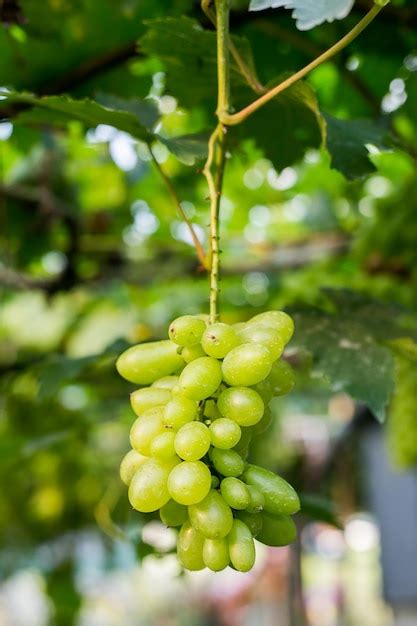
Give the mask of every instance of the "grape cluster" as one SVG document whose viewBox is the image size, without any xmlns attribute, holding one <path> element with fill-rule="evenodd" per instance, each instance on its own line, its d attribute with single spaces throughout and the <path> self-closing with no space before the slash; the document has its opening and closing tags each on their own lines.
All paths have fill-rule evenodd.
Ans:
<svg viewBox="0 0 417 626">
<path fill-rule="evenodd" d="M 408 360 L 402 357 L 396 357 L 396 379 L 395 390 L 390 407 L 388 423 L 388 445 L 390 453 L 395 463 L 399 466 L 405 468 L 417 466 L 417 363 Z"/>
<path fill-rule="evenodd" d="M 180 527 L 177 542 L 178 558 L 185 569 L 196 570 L 206 567 L 218 572 L 229 564 L 238 571 L 250 571 L 255 561 L 254 537 L 267 545 L 278 546 L 286 545 L 294 540 L 297 531 L 291 516 L 299 510 L 299 500 L 295 491 L 284 479 L 265 469 L 246 463 L 251 436 L 264 431 L 270 425 L 271 415 L 268 405 L 272 397 L 288 393 L 294 385 L 294 375 L 290 365 L 280 357 L 294 330 L 292 319 L 285 312 L 269 311 L 256 316 L 247 322 L 237 324 L 209 323 L 204 316 L 185 315 L 174 320 L 169 327 L 169 339 L 131 347 L 118 358 L 117 369 L 124 379 L 145 386 L 131 393 L 131 404 L 138 417 L 131 428 L 130 438 L 132 449 L 123 459 L 120 470 L 121 479 L 129 486 L 128 496 L 133 509 L 146 513 L 159 510 L 161 521 L 169 527 Z"/>
</svg>

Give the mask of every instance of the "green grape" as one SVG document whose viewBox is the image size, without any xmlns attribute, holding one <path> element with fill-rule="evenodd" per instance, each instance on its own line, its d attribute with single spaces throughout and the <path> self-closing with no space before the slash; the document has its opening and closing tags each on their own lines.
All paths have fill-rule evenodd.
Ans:
<svg viewBox="0 0 417 626">
<path fill-rule="evenodd" d="M 175 319 L 169 326 L 169 338 L 176 344 L 183 346 L 192 346 L 199 343 L 206 326 L 205 322 L 192 315 L 185 315 Z"/>
<path fill-rule="evenodd" d="M 273 361 L 277 360 L 281 355 L 284 349 L 284 342 L 279 332 L 272 327 L 258 324 L 260 325 L 247 325 L 237 333 L 242 343 L 249 343 L 260 344 L 267 348 L 271 355 Z"/>
<path fill-rule="evenodd" d="M 158 388 L 171 390 L 176 386 L 178 385 L 179 380 L 179 376 L 175 376 L 174 375 L 170 376 L 166 376 L 159 379 L 153 383 L 152 383 L 151 387 L 155 387 Z"/>
<path fill-rule="evenodd" d="M 130 483 L 128 492 L 129 500 L 133 508 L 143 513 L 155 511 L 167 503 L 170 497 L 167 487 L 167 481 L 173 466 L 179 461 L 175 460 L 168 462 L 155 459 L 149 459 L 138 468 Z"/>
<path fill-rule="evenodd" d="M 263 346 L 249 343 L 245 343 L 234 348 L 227 354 L 223 362 L 222 367 L 223 378 L 228 385 L 233 386 L 240 386 L 244 387 L 254 385 L 262 381 L 269 375 L 272 365 L 272 359 L 268 349 Z"/>
<path fill-rule="evenodd" d="M 185 506 L 178 503 L 171 499 L 161 507 L 159 513 L 161 521 L 168 527 L 176 527 L 181 525 L 188 520 L 188 508 Z"/>
<path fill-rule="evenodd" d="M 148 412 L 141 417 L 137 418 L 133 424 L 130 433 L 130 440 L 132 447 L 138 452 L 146 456 L 151 456 L 151 445 L 154 439 L 159 435 L 164 432 L 165 428 L 162 418 L 161 412 L 157 412 L 151 409 L 152 412 Z"/>
<path fill-rule="evenodd" d="M 228 505 L 235 510 L 242 510 L 247 508 L 250 504 L 250 494 L 246 484 L 234 477 L 227 477 L 222 480 L 220 487 L 221 494 Z"/>
<path fill-rule="evenodd" d="M 235 516 L 246 524 L 252 533 L 253 537 L 257 537 L 262 528 L 263 520 L 261 513 L 251 513 L 247 511 L 244 510 L 240 511 L 236 511 Z"/>
<path fill-rule="evenodd" d="M 277 547 L 288 545 L 295 540 L 297 533 L 296 525 L 290 516 L 281 514 L 282 515 L 273 515 L 266 513 L 262 513 L 262 529 L 258 532 L 257 539 L 266 545 Z"/>
<path fill-rule="evenodd" d="M 174 441 L 175 443 L 175 433 L 172 431 L 166 430 L 154 438 L 150 445 L 150 453 L 151 457 L 157 458 L 163 460 L 167 460 L 172 458 L 176 456 Z"/>
<path fill-rule="evenodd" d="M 225 450 L 217 448 L 211 448 L 210 454 L 212 462 L 217 472 L 226 477 L 238 477 L 243 473 L 245 465 L 243 460 L 239 454 L 233 450 Z"/>
<path fill-rule="evenodd" d="M 260 395 L 255 391 L 247 387 L 234 387 L 223 390 L 218 398 L 217 406 L 221 414 L 225 417 L 234 421 L 241 426 L 252 426 L 261 420 L 264 412 L 264 404 Z"/>
<path fill-rule="evenodd" d="M 171 496 L 176 502 L 185 505 L 190 505 L 198 503 L 205 498 L 209 491 L 211 486 L 211 476 L 209 468 L 202 461 L 193 461 L 195 462 L 184 461 L 175 467 L 169 475 L 168 484 L 168 489 Z"/>
<path fill-rule="evenodd" d="M 192 346 L 185 346 L 182 351 L 181 354 L 182 357 L 187 364 L 198 358 L 206 356 L 206 354 L 201 345 L 202 344 L 197 344 Z"/>
<path fill-rule="evenodd" d="M 252 427 L 241 427 L 241 437 L 238 443 L 232 448 L 241 455 L 248 449 L 252 438 Z"/>
<path fill-rule="evenodd" d="M 177 539 L 177 555 L 180 562 L 183 567 L 191 571 L 197 571 L 205 568 L 203 556 L 204 537 L 199 532 L 193 528 L 189 522 L 185 522 L 182 526 Z"/>
<path fill-rule="evenodd" d="M 266 408 L 263 416 L 257 424 L 252 427 L 252 431 L 255 436 L 259 435 L 263 433 L 268 430 L 271 425 L 273 421 L 273 416 L 270 409 Z"/>
<path fill-rule="evenodd" d="M 291 391 L 295 384 L 295 376 L 294 371 L 290 365 L 284 360 L 279 360 L 273 364 L 269 378 L 270 386 L 274 397 L 285 395 Z"/>
<path fill-rule="evenodd" d="M 222 376 L 220 363 L 216 359 L 207 356 L 199 358 L 186 365 L 180 376 L 180 381 L 179 385 L 182 393 L 186 396 L 194 400 L 199 401 L 207 398 L 213 394 L 220 385 Z"/>
<path fill-rule="evenodd" d="M 203 561 L 208 568 L 216 572 L 225 569 L 228 565 L 230 560 L 229 553 L 228 543 L 227 539 L 224 538 L 220 539 L 205 539 L 203 549 Z"/>
<path fill-rule="evenodd" d="M 258 325 L 260 324 L 270 326 L 274 328 L 278 331 L 284 342 L 284 345 L 288 343 L 292 337 L 294 332 L 294 323 L 291 317 L 283 311 L 267 311 L 251 318 L 247 323 L 250 325 Z"/>
<path fill-rule="evenodd" d="M 122 459 L 119 472 L 122 482 L 129 485 L 133 476 L 137 470 L 148 458 L 134 450 L 130 450 Z"/>
<path fill-rule="evenodd" d="M 192 422 L 195 418 L 197 414 L 198 406 L 197 402 L 182 395 L 175 395 L 166 405 L 164 409 L 163 418 L 164 424 L 168 427 L 177 430 L 187 423 Z"/>
<path fill-rule="evenodd" d="M 147 410 L 160 406 L 166 405 L 171 400 L 172 396 L 171 391 L 168 389 L 153 387 L 146 387 L 135 391 L 131 394 L 130 399 L 132 407 L 136 415 L 140 416 Z"/>
<path fill-rule="evenodd" d="M 148 385 L 154 382 L 159 378 L 173 374 L 183 365 L 184 361 L 177 351 L 177 346 L 169 340 L 152 342 L 131 347 L 120 355 L 117 361 L 116 366 L 119 373 L 122 377 L 131 382 L 140 385 Z"/>
<path fill-rule="evenodd" d="M 274 395 L 271 385 L 270 379 L 271 373 L 267 378 L 252 387 L 262 398 L 265 406 L 268 406 Z M 275 362 L 272 367 L 273 369 Z M 271 371 L 272 373 L 272 368 Z"/>
<path fill-rule="evenodd" d="M 211 487 L 212 489 L 216 489 L 220 484 L 220 481 L 218 477 L 214 475 L 212 475 L 211 478 Z"/>
<path fill-rule="evenodd" d="M 247 488 L 249 492 L 250 500 L 249 504 L 245 509 L 250 513 L 258 513 L 264 509 L 265 502 L 265 498 L 262 492 L 258 488 L 254 486 L 249 484 Z"/>
<path fill-rule="evenodd" d="M 200 422 L 195 421 L 184 425 L 178 431 L 175 437 L 175 450 L 179 457 L 187 461 L 196 461 L 202 458 L 209 450 L 211 439 L 209 429 L 205 425 Z"/>
<path fill-rule="evenodd" d="M 289 483 L 279 476 L 263 468 L 253 465 L 248 465 L 242 478 L 247 484 L 255 487 L 263 493 L 265 500 L 264 508 L 266 512 L 273 514 L 286 514 L 291 515 L 297 512 L 300 508 L 300 503 L 297 493 Z"/>
<path fill-rule="evenodd" d="M 221 323 L 214 323 L 207 327 L 202 336 L 201 344 L 206 354 L 217 359 L 221 359 L 225 357 L 231 349 L 239 344 L 239 340 L 234 329 L 227 324 Z"/>
<path fill-rule="evenodd" d="M 232 528 L 228 537 L 228 542 L 230 561 L 235 569 L 242 572 L 246 572 L 253 568 L 255 561 L 255 546 L 252 534 L 250 530 L 242 520 L 238 519 L 234 519 Z"/>
<path fill-rule="evenodd" d="M 204 405 L 204 416 L 208 418 L 209 418 L 210 421 L 218 420 L 217 419 L 222 417 L 217 407 L 216 401 L 212 399 L 207 399 Z"/>
<path fill-rule="evenodd" d="M 190 521 L 193 527 L 201 533 L 205 538 L 217 539 L 225 537 L 230 531 L 233 523 L 233 516 L 230 508 L 218 491 L 214 490 L 210 490 L 206 497 L 200 502 L 193 505 L 189 506 L 188 511 Z"/>
<path fill-rule="evenodd" d="M 209 429 L 211 437 L 211 442 L 214 447 L 222 449 L 229 449 L 235 447 L 238 443 L 241 437 L 241 429 L 235 421 L 225 418 L 220 418 L 211 423 Z"/>
<path fill-rule="evenodd" d="M 389 453 L 395 466 L 402 468 L 408 468 L 417 466 L 417 364 L 405 358 L 396 356 L 395 361 L 395 387 L 389 410 L 387 426 L 387 441 Z"/>
</svg>

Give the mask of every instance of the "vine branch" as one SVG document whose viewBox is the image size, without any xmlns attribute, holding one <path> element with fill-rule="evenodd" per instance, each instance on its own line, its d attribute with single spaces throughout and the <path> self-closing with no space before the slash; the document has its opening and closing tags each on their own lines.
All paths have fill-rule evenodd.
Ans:
<svg viewBox="0 0 417 626">
<path fill-rule="evenodd" d="M 313 70 L 330 59 L 350 44 L 356 38 L 360 35 L 363 31 L 375 18 L 379 14 L 383 7 L 380 5 L 375 5 L 354 28 L 335 44 L 303 68 L 261 96 L 242 110 L 234 114 L 230 114 L 226 112 L 221 112 L 220 121 L 224 124 L 229 126 L 236 125 L 242 122 L 261 107 L 275 97 L 290 87 L 304 77 Z"/>
<path fill-rule="evenodd" d="M 203 268 L 208 270 L 209 266 L 207 258 L 203 247 L 197 235 L 191 222 L 188 218 L 183 208 L 179 197 L 170 179 L 156 158 L 151 146 L 148 145 L 149 152 L 155 167 L 164 183 L 167 190 L 174 203 L 179 214 L 189 230 L 198 258 Z"/>
</svg>

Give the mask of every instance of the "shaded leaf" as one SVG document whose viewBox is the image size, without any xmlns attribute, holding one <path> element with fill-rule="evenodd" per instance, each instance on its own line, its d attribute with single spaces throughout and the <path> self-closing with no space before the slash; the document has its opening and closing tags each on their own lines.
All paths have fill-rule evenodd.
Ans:
<svg viewBox="0 0 417 626">
<path fill-rule="evenodd" d="M 199 133 L 169 138 L 158 135 L 155 135 L 169 150 L 173 154 L 182 162 L 188 165 L 193 165 L 198 160 L 205 159 L 207 155 L 207 145 L 209 134 L 207 133 Z"/>
<path fill-rule="evenodd" d="M 354 4 L 354 0 L 251 0 L 249 10 L 254 11 L 259 11 L 274 8 L 284 8 L 293 10 L 292 16 L 297 20 L 297 27 L 301 30 L 308 30 L 326 21 L 331 22 L 337 19 L 343 19 L 349 14 Z"/>
<path fill-rule="evenodd" d="M 301 508 L 300 513 L 305 516 L 315 521 L 324 522 L 342 530 L 343 526 L 334 503 L 323 496 L 315 494 L 306 494 L 302 493 L 299 494 L 300 498 Z"/>
</svg>

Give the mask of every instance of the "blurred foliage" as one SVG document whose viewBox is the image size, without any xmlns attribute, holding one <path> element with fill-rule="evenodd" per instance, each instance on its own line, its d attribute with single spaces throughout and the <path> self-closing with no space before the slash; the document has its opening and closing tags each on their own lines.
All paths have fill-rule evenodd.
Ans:
<svg viewBox="0 0 417 626">
<path fill-rule="evenodd" d="M 189 235 L 151 159 L 149 144 L 173 184 L 201 241 L 207 246 L 208 203 L 205 182 L 200 174 L 215 105 L 215 37 L 211 26 L 193 0 L 46 0 L 21 0 L 21 12 L 0 26 L 0 310 L 0 540 L 0 572 L 6 574 L 37 559 L 48 576 L 48 591 L 57 607 L 56 624 L 70 623 L 80 601 L 73 583 L 72 551 L 50 551 L 49 560 L 39 556 L 39 548 L 63 537 L 71 545 L 72 536 L 98 526 L 112 537 L 132 542 L 140 559 L 153 549 L 140 541 L 141 516 L 131 513 L 116 470 L 126 448 L 132 415 L 128 401 L 129 386 L 115 375 L 114 359 L 127 344 L 164 336 L 167 324 L 175 315 L 207 309 L 207 280 L 198 265 Z M 309 489 L 302 477 L 299 445 L 285 443 L 279 415 L 286 411 L 325 415 L 330 394 L 343 391 L 368 404 L 382 420 L 393 386 L 392 350 L 415 354 L 417 294 L 416 254 L 417 62 L 417 11 L 412 0 L 394 0 L 354 44 L 229 134 L 229 154 L 222 207 L 222 318 L 233 323 L 266 308 L 287 307 L 296 313 L 298 331 L 287 355 L 299 369 L 299 383 L 291 406 L 277 402 L 275 427 L 256 442 L 253 453 L 268 456 L 270 466 L 295 473 L 302 490 Z M 247 2 L 234 2 L 231 24 L 236 46 L 264 84 L 272 84 L 329 47 L 360 19 L 369 3 L 357 1 L 346 18 L 300 33 L 289 11 L 281 9 L 248 13 Z M 255 98 L 234 64 L 232 68 L 233 105 L 238 109 Z M 309 503 L 316 516 L 333 520 L 335 514 L 318 500 Z M 107 541 L 109 565 L 115 544 Z"/>
</svg>

